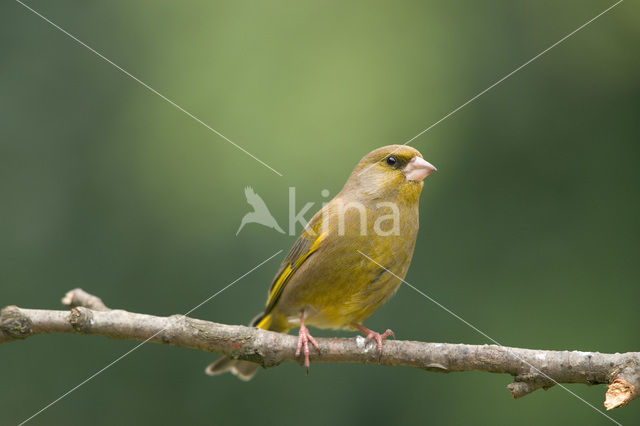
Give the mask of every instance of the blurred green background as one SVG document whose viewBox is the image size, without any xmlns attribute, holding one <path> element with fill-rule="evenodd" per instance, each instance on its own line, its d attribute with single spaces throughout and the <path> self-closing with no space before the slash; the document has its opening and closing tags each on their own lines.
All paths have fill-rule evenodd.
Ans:
<svg viewBox="0 0 640 426">
<path fill-rule="evenodd" d="M 294 238 L 254 224 L 234 236 L 243 215 L 249 211 L 242 189 L 249 184 L 263 197 L 282 226 L 287 226 L 288 186 L 296 186 L 299 203 L 324 201 L 321 190 L 337 193 L 357 161 L 376 146 L 404 142 L 613 3 L 608 1 L 458 1 L 400 2 L 116 1 L 102 2 L 30 0 L 28 4 L 285 175 L 277 176 L 17 3 L 5 0 L 0 7 L 0 305 L 58 309 L 64 292 L 78 286 L 102 297 L 111 307 L 158 315 L 183 313 L 278 250 L 288 250 Z M 639 292 L 640 112 L 639 6 L 628 0 L 412 143 L 440 171 L 427 179 L 421 202 L 421 225 L 415 256 L 407 280 L 505 345 L 535 348 L 619 352 L 640 350 Z M 511 377 L 481 373 L 432 374 L 410 369 L 355 365 L 313 365 L 310 377 L 295 363 L 260 372 L 249 384 L 228 375 L 211 379 L 202 372 L 215 355 L 149 343 L 35 418 L 30 425 L 55 425 L 89 421 L 93 424 L 311 424 L 612 424 L 606 418 L 558 387 L 513 401 L 505 388 Z M 89 336 L 51 335 L 0 346 L 0 424 L 17 424 L 134 346 L 132 342 Z M 405 286 L 367 322 L 369 328 L 394 330 L 400 339 L 481 344 L 488 340 Z M 193 317 L 244 325 L 260 310 L 281 255 L 194 312 Z M 571 390 L 601 409 L 605 386 L 569 385 Z M 608 414 L 625 425 L 640 421 L 640 401 Z M 320 337 L 337 333 L 315 330 Z"/>
</svg>

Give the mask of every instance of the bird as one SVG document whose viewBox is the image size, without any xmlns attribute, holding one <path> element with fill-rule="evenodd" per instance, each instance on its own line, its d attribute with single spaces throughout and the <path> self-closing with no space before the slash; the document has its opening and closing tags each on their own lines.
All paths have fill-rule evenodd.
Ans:
<svg viewBox="0 0 640 426">
<path fill-rule="evenodd" d="M 247 202 L 253 207 L 254 211 L 246 214 L 242 218 L 241 223 L 236 233 L 236 237 L 243 227 L 248 223 L 258 223 L 273 229 L 281 233 L 285 233 L 280 227 L 273 216 L 271 214 L 263 199 L 249 186 L 245 188 L 245 194 Z"/>
<path fill-rule="evenodd" d="M 405 145 L 389 145 L 374 150 L 361 159 L 338 194 L 315 214 L 305 227 L 280 266 L 270 287 L 264 311 L 251 321 L 251 326 L 287 334 L 293 328 L 299 328 L 296 357 L 304 356 L 304 366 L 309 373 L 311 345 L 318 351 L 318 343 L 310 333 L 308 326 L 324 329 L 358 330 L 366 336 L 367 342 L 375 341 L 380 352 L 385 338 L 395 335 L 390 329 L 380 334 L 369 329 L 362 324 L 397 291 L 409 268 L 417 238 L 419 222 L 419 200 L 425 178 L 436 170 L 416 149 Z M 206 374 L 215 375 L 229 371 L 245 382 L 253 377 L 260 365 L 252 362 L 223 356 L 207 367 Z"/>
</svg>

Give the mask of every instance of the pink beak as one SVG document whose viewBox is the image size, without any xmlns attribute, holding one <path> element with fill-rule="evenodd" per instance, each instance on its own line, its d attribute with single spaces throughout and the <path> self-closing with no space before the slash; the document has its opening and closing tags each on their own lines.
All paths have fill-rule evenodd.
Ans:
<svg viewBox="0 0 640 426">
<path fill-rule="evenodd" d="M 425 178 L 432 173 L 437 170 L 434 166 L 422 158 L 415 155 L 405 167 L 404 171 L 406 179 L 410 181 L 421 181 Z"/>
</svg>

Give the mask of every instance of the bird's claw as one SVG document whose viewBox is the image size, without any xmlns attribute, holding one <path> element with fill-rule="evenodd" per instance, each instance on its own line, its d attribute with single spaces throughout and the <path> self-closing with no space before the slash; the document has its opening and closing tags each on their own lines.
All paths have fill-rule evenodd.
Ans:
<svg viewBox="0 0 640 426">
<path fill-rule="evenodd" d="M 310 353 L 309 342 L 319 351 L 319 346 L 317 342 L 314 337 L 310 334 L 309 330 L 302 324 L 301 324 L 299 332 L 297 347 L 295 354 L 296 357 L 300 357 L 301 351 L 304 355 L 304 365 L 306 369 L 307 374 L 309 373 L 310 361 L 309 357 Z"/>
<path fill-rule="evenodd" d="M 383 340 L 384 340 L 390 336 L 393 336 L 395 340 L 395 335 L 392 330 L 388 329 L 383 333 L 382 334 L 375 332 L 371 331 L 371 332 L 367 334 L 366 339 L 367 342 L 375 340 L 377 345 L 378 351 L 381 352 L 382 350 L 382 344 Z"/>
<path fill-rule="evenodd" d="M 395 340 L 395 335 L 392 330 L 388 329 L 382 334 L 373 331 L 361 325 L 357 325 L 357 327 L 366 337 L 366 342 L 374 341 L 376 342 L 378 351 L 382 353 L 382 342 L 387 338 L 392 335 Z"/>
</svg>

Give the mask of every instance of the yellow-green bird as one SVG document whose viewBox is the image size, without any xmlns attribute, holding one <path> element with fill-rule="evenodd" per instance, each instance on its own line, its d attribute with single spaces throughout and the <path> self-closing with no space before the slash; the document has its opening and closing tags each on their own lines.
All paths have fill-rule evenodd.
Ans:
<svg viewBox="0 0 640 426">
<path fill-rule="evenodd" d="M 399 287 L 408 270 L 413 254 L 419 223 L 419 198 L 423 185 L 423 179 L 436 170 L 416 149 L 402 145 L 390 145 L 375 150 L 365 156 L 354 169 L 342 190 L 311 219 L 281 265 L 270 287 L 264 312 L 255 318 L 251 325 L 262 329 L 286 333 L 292 328 L 299 327 L 299 336 L 296 357 L 303 353 L 305 368 L 309 369 L 309 343 L 318 347 L 306 326 L 328 329 L 346 329 L 359 330 L 365 334 L 368 340 L 375 340 L 380 351 L 384 339 L 393 333 L 389 330 L 381 334 L 364 327 L 362 323 L 390 298 Z M 247 381 L 257 372 L 258 364 L 224 357 L 217 360 L 206 369 L 207 373 L 213 375 L 229 371 Z"/>
</svg>

